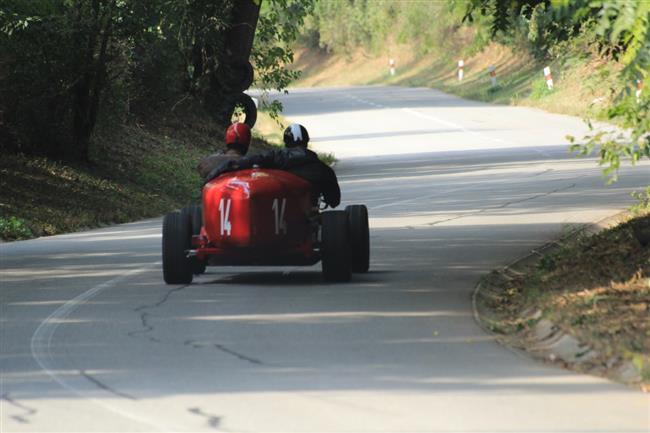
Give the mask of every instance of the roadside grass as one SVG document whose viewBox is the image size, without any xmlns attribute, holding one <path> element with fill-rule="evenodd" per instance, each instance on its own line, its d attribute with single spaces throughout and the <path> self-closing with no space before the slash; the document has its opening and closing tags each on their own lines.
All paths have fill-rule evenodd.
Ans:
<svg viewBox="0 0 650 433">
<path fill-rule="evenodd" d="M 600 119 L 602 110 L 611 100 L 613 96 L 609 89 L 616 86 L 616 78 L 621 66 L 612 60 L 600 57 L 595 53 L 585 53 L 586 48 L 580 44 L 566 49 L 566 54 L 551 61 L 540 61 L 527 54 L 525 49 L 517 50 L 492 42 L 481 51 L 470 55 L 461 55 L 468 47 L 441 47 L 428 54 L 418 55 L 416 47 L 401 45 L 394 48 L 397 65 L 395 77 L 389 74 L 388 55 L 373 56 L 360 49 L 348 55 L 328 53 L 314 49 L 298 48 L 293 68 L 302 71 L 302 76 L 294 85 L 303 87 L 346 85 L 394 85 L 410 87 L 430 87 L 468 99 L 500 104 L 528 106 L 553 112 Z M 546 66 L 551 68 L 555 89 L 548 91 L 542 70 Z M 492 88 L 488 71 L 490 65 L 496 66 L 497 86 Z M 464 80 L 459 82 L 457 74 L 457 60 L 464 59 Z"/>
<path fill-rule="evenodd" d="M 167 115 L 136 121 L 117 127 L 112 123 L 107 122 L 99 127 L 92 148 L 92 164 L 53 161 L 46 158 L 16 154 L 4 154 L 0 160 L 0 175 L 2 184 L 0 190 L 0 237 L 4 240 L 15 240 L 57 234 L 162 215 L 171 210 L 200 199 L 201 182 L 195 168 L 200 158 L 223 147 L 224 132 L 202 111 L 189 106 Z M 269 145 L 257 137 L 252 144 L 252 152 L 268 149 Z"/>
<path fill-rule="evenodd" d="M 642 246 L 635 234 L 635 227 L 650 227 L 650 212 L 647 212 L 593 235 L 581 235 L 571 237 L 552 252 L 543 256 L 536 264 L 523 273 L 499 285 L 481 307 L 489 312 L 491 327 L 497 332 L 516 337 L 518 332 L 530 329 L 539 319 L 531 320 L 528 311 L 541 311 L 541 318 L 545 318 L 597 351 L 596 368 L 604 368 L 613 357 L 631 361 L 641 375 L 645 389 L 650 388 L 650 245 Z"/>
</svg>

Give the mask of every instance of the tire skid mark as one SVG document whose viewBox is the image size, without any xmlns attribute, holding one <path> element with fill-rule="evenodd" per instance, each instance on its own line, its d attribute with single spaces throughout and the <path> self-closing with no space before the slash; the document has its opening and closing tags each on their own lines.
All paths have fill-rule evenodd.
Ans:
<svg viewBox="0 0 650 433">
<path fill-rule="evenodd" d="M 37 414 L 38 410 L 23 404 L 19 402 L 15 399 L 11 397 L 9 393 L 4 393 L 0 398 L 0 399 L 5 401 L 12 406 L 24 412 L 19 415 L 12 415 L 9 417 L 22 424 L 30 424 L 29 418 Z"/>
<path fill-rule="evenodd" d="M 60 376 L 56 371 L 54 357 L 52 353 L 52 341 L 59 324 L 82 305 L 103 291 L 112 288 L 134 276 L 145 272 L 162 263 L 156 262 L 140 268 L 129 271 L 124 274 L 93 287 L 68 301 L 59 307 L 40 323 L 31 338 L 30 349 L 33 358 L 45 373 L 63 388 L 102 407 L 107 410 L 122 417 L 154 428 L 158 431 L 170 431 L 170 426 L 158 424 L 155 420 L 148 419 L 130 411 L 122 409 L 96 397 L 91 395 L 86 391 L 77 387 L 71 383 L 72 380 Z M 97 386 L 97 383 L 80 374 L 85 381 Z"/>
</svg>

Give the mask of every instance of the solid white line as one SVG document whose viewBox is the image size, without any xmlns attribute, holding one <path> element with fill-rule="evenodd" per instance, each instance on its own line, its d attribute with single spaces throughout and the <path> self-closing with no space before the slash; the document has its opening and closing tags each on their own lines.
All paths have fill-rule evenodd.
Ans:
<svg viewBox="0 0 650 433">
<path fill-rule="evenodd" d="M 51 349 L 53 337 L 60 323 L 83 304 L 103 291 L 113 287 L 133 276 L 142 273 L 155 266 L 160 265 L 160 261 L 132 271 L 95 286 L 70 300 L 58 308 L 40 323 L 32 336 L 30 345 L 32 356 L 42 369 L 46 373 L 56 382 L 64 388 L 103 407 L 108 410 L 121 416 L 157 429 L 161 431 L 168 431 L 172 430 L 169 425 L 164 426 L 120 409 L 94 397 L 89 397 L 86 392 L 74 387 L 56 373 Z"/>
<path fill-rule="evenodd" d="M 476 136 L 486 140 L 511 145 L 514 147 L 518 147 L 516 143 L 513 143 L 502 139 L 489 137 L 489 136 L 471 130 L 453 122 L 447 121 L 436 116 L 426 114 L 422 113 L 410 108 L 402 108 L 401 110 L 410 114 L 429 120 L 431 120 L 440 124 L 451 128 L 456 129 L 465 133 Z"/>
</svg>

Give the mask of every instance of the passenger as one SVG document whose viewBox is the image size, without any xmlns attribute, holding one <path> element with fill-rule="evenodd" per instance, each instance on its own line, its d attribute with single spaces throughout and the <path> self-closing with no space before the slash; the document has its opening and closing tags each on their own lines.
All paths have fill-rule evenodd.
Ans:
<svg viewBox="0 0 650 433">
<path fill-rule="evenodd" d="M 209 173 L 205 178 L 206 182 L 226 172 L 255 167 L 279 169 L 288 171 L 310 182 L 313 186 L 315 195 L 322 195 L 326 204 L 333 208 L 340 204 L 341 194 L 336 175 L 331 167 L 321 161 L 315 152 L 308 149 L 309 135 L 305 127 L 298 124 L 293 124 L 284 130 L 284 142 L 286 147 L 282 149 L 274 149 L 261 154 L 223 162 Z"/>
<path fill-rule="evenodd" d="M 251 141 L 251 132 L 249 126 L 243 123 L 234 123 L 227 128 L 225 139 L 226 147 L 224 151 L 220 151 L 203 158 L 197 166 L 197 170 L 203 179 L 216 167 L 225 162 L 238 159 L 247 154 Z"/>
</svg>

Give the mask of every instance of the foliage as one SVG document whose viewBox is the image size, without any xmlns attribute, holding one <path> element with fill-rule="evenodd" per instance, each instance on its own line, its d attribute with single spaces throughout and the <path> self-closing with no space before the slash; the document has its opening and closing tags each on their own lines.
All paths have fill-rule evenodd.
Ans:
<svg viewBox="0 0 650 433">
<path fill-rule="evenodd" d="M 650 116 L 648 110 L 648 91 L 643 92 L 637 102 L 634 88 L 636 80 L 647 81 L 650 64 L 650 2 L 639 0 L 629 1 L 599 0 L 469 0 L 466 18 L 471 20 L 476 13 L 490 17 L 493 36 L 523 31 L 521 24 L 534 51 L 542 57 L 554 52 L 554 48 L 566 40 L 576 38 L 582 33 L 590 32 L 603 53 L 608 53 L 625 66 L 620 76 L 623 89 L 615 88 L 610 90 L 618 95 L 613 105 L 607 108 L 603 116 L 625 129 L 624 133 L 592 129 L 592 134 L 586 138 L 586 143 L 572 144 L 571 149 L 582 155 L 591 154 L 596 149 L 600 156 L 600 162 L 610 182 L 615 181 L 622 159 L 628 159 L 634 164 L 641 158 L 650 157 Z"/>
<path fill-rule="evenodd" d="M 98 123 L 127 123 L 142 117 L 155 118 L 172 113 L 178 104 L 187 100 L 201 101 L 215 113 L 229 106 L 229 100 L 218 95 L 228 94 L 231 86 L 225 42 L 232 27 L 234 0 L 41 0 L 0 0 L 0 151 L 46 155 L 57 159 L 89 161 L 93 153 L 90 148 Z M 293 59 L 289 46 L 313 2 L 294 0 L 266 0 L 263 4 L 257 43 L 251 59 L 258 72 L 258 84 L 263 88 L 284 89 L 297 74 L 283 67 Z M 277 103 L 272 108 L 281 109 Z"/>
<path fill-rule="evenodd" d="M 24 220 L 12 216 L 10 217 L 0 217 L 0 239 L 13 240 L 29 239 L 34 236 Z"/>
<path fill-rule="evenodd" d="M 370 1 L 360 0 L 348 1 L 322 1 L 316 3 L 313 13 L 308 19 L 302 32 L 304 41 L 311 46 L 339 53 L 351 54 L 355 49 L 361 47 L 375 54 L 390 52 L 392 42 L 402 43 L 408 41 L 421 50 L 420 54 L 425 54 L 438 45 L 449 43 L 446 36 L 450 27 L 457 27 L 461 17 L 464 3 L 459 1 L 443 2 L 405 2 L 385 0 Z"/>
<path fill-rule="evenodd" d="M 257 73 L 256 81 L 257 87 L 267 94 L 269 90 L 283 91 L 294 80 L 299 77 L 299 72 L 284 67 L 293 62 L 293 55 L 292 44 L 297 38 L 300 30 L 304 24 L 304 19 L 313 9 L 313 0 L 266 0 L 262 5 L 251 57 Z M 267 103 L 268 98 L 262 98 L 264 106 L 275 119 L 282 110 L 282 104 L 276 100 L 271 100 Z"/>
<path fill-rule="evenodd" d="M 637 215 L 650 212 L 650 185 L 643 191 L 636 191 L 631 193 L 632 197 L 638 201 L 630 208 L 631 214 Z"/>
</svg>

